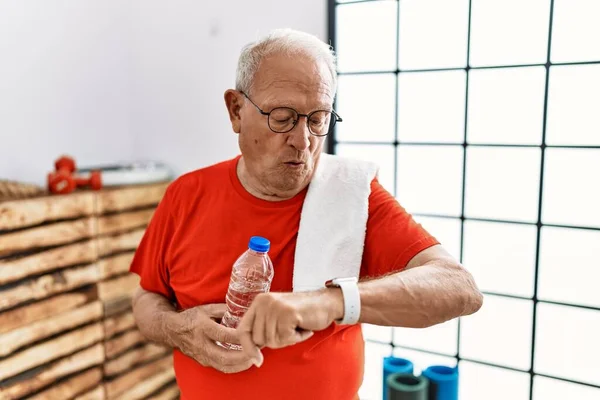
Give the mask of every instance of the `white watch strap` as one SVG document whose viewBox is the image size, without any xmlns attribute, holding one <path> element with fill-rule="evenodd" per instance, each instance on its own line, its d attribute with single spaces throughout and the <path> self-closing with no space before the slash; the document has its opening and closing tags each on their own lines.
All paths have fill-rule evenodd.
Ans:
<svg viewBox="0 0 600 400">
<path fill-rule="evenodd" d="M 361 309 L 360 293 L 356 282 L 340 280 L 336 284 L 341 288 L 344 302 L 344 315 L 342 320 L 337 322 L 340 324 L 356 324 L 359 320 Z"/>
</svg>

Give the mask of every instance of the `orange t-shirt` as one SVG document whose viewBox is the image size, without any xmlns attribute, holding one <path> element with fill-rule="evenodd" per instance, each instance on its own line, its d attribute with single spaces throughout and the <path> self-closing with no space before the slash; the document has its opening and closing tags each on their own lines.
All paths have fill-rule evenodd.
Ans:
<svg viewBox="0 0 600 400">
<path fill-rule="evenodd" d="M 224 303 L 233 263 L 247 248 L 249 237 L 256 235 L 267 237 L 271 242 L 270 256 L 275 267 L 271 291 L 291 291 L 294 256 L 302 206 L 307 188 L 290 200 L 271 202 L 255 198 L 243 188 L 235 172 L 239 157 L 186 174 L 171 184 L 154 214 L 132 262 L 131 271 L 140 275 L 142 288 L 164 295 L 184 309 L 211 303 Z M 277 399 L 296 400 L 355 400 L 363 378 L 364 344 L 360 325 L 341 326 L 334 323 L 304 342 L 282 349 L 263 349 L 264 362 L 261 368 L 253 367 L 238 374 L 224 374 L 212 368 L 205 367 L 178 351 L 174 350 L 174 369 L 183 400 Z M 377 276 L 401 269 L 418 253 L 438 242 L 419 225 L 375 179 L 369 199 L 369 215 L 360 277 Z"/>
</svg>

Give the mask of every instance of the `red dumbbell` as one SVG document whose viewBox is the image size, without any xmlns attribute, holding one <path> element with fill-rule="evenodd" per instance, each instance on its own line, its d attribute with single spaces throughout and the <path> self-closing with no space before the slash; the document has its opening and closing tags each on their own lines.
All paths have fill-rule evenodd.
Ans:
<svg viewBox="0 0 600 400">
<path fill-rule="evenodd" d="M 58 194 L 67 194 L 73 192 L 75 189 L 80 188 L 88 187 L 94 190 L 100 190 L 102 187 L 102 182 L 101 173 L 98 171 L 92 171 L 88 178 L 71 174 L 63 170 L 60 171 L 54 172 L 48 174 L 48 187 L 50 192 Z"/>
<path fill-rule="evenodd" d="M 76 169 L 76 165 L 74 159 L 68 156 L 61 156 L 60 158 L 55 161 L 55 169 L 57 172 L 60 171 L 65 171 L 70 173 L 74 173 Z"/>
<path fill-rule="evenodd" d="M 48 189 L 51 193 L 60 194 L 66 194 L 70 193 L 76 189 L 77 185 L 74 179 L 70 172 L 63 170 L 59 171 L 48 173 L 47 181 L 48 185 Z"/>
<path fill-rule="evenodd" d="M 76 190 L 76 182 L 73 180 L 72 175 L 76 168 L 75 162 L 72 157 L 62 156 L 54 162 L 55 171 L 48 174 L 48 188 L 50 192 L 60 194 L 66 194 Z"/>
<path fill-rule="evenodd" d="M 70 193 L 79 187 L 89 187 L 93 190 L 100 190 L 102 187 L 102 182 L 101 173 L 98 171 L 94 171 L 90 173 L 89 177 L 85 177 L 74 175 L 76 168 L 75 162 L 71 157 L 63 156 L 55 161 L 55 165 L 56 171 L 48 174 L 48 188 L 50 192 L 58 194 L 65 194 Z"/>
</svg>

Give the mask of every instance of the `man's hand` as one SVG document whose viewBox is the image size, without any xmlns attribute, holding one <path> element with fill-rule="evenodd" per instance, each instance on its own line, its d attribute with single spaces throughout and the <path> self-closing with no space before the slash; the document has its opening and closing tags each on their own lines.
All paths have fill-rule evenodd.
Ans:
<svg viewBox="0 0 600 400">
<path fill-rule="evenodd" d="M 175 341 L 180 351 L 192 358 L 204 366 L 214 368 L 225 373 L 234 373 L 246 370 L 254 364 L 259 364 L 262 360 L 254 359 L 247 353 L 235 350 L 229 350 L 219 346 L 216 342 L 240 344 L 238 331 L 219 324 L 215 319 L 221 319 L 226 309 L 225 304 L 209 304 L 188 309 L 176 315 L 176 321 L 171 321 L 166 329 L 173 332 L 176 336 Z"/>
<path fill-rule="evenodd" d="M 267 347 L 276 349 L 302 342 L 312 336 L 314 331 L 322 330 L 326 328 L 335 320 L 343 317 L 343 297 L 340 289 L 324 289 L 312 292 L 288 293 L 271 292 L 258 295 L 254 300 L 238 326 L 239 339 L 246 357 L 260 359 L 258 366 L 262 363 L 262 354 L 260 348 Z"/>
</svg>

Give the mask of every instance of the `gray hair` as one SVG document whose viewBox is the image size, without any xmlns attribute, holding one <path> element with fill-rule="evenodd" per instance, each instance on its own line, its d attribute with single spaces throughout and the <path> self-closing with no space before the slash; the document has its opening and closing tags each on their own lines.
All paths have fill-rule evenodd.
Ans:
<svg viewBox="0 0 600 400">
<path fill-rule="evenodd" d="M 290 55 L 303 54 L 307 55 L 315 60 L 324 62 L 327 66 L 331 74 L 332 78 L 333 95 L 335 95 L 337 84 L 336 61 L 336 57 L 332 47 L 313 35 L 303 32 L 290 29 L 278 29 L 272 31 L 267 35 L 260 39 L 247 45 L 242 50 L 238 62 L 236 77 L 236 90 L 242 91 L 249 94 L 252 88 L 254 77 L 263 59 L 267 56 L 278 53 Z"/>
</svg>

